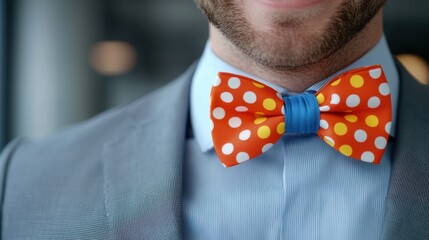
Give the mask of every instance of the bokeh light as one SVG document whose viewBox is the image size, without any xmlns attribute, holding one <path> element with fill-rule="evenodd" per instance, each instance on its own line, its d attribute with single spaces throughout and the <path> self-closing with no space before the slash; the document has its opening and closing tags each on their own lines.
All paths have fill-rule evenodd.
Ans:
<svg viewBox="0 0 429 240">
<path fill-rule="evenodd" d="M 115 76 L 124 74 L 130 71 L 135 67 L 137 60 L 137 54 L 135 48 L 130 44 L 126 42 L 120 41 L 103 41 L 95 44 L 91 50 L 90 57 L 90 63 L 93 69 L 97 72 L 102 75 L 109 76 Z"/>
<path fill-rule="evenodd" d="M 399 60 L 410 73 L 410 74 L 423 84 L 429 84 L 429 64 L 421 57 L 417 55 L 411 54 L 399 54 L 401 55 L 397 55 L 398 61 Z"/>
</svg>

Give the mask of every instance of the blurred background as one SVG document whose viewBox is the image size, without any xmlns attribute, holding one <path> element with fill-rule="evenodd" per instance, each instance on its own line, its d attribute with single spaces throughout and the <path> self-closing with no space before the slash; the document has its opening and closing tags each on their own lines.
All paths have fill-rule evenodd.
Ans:
<svg viewBox="0 0 429 240">
<path fill-rule="evenodd" d="M 207 39 L 207 22 L 196 7 L 193 0 L 0 0 L 0 149 L 11 139 L 18 136 L 43 137 L 74 123 L 90 117 L 106 109 L 125 103 L 174 79 L 199 57 Z M 385 8 L 385 34 L 392 50 L 419 81 L 427 84 L 429 80 L 429 13 L 429 0 L 389 0 Z"/>
</svg>

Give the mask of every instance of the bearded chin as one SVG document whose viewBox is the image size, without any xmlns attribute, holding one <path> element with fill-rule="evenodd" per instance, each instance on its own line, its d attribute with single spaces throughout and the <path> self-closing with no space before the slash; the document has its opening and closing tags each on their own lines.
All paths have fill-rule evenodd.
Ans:
<svg viewBox="0 0 429 240">
<path fill-rule="evenodd" d="M 347 0 L 338 6 L 335 12 L 324 27 L 318 30 L 310 29 L 305 29 L 305 20 L 309 19 L 314 16 L 265 16 L 272 21 L 272 26 L 266 30 L 262 31 L 255 28 L 250 23 L 245 17 L 241 9 L 229 0 L 195 0 L 198 4 L 211 23 L 231 42 L 243 53 L 256 62 L 267 67 L 275 69 L 290 69 L 301 68 L 315 64 L 327 58 L 341 49 L 361 32 L 382 7 L 386 0 L 365 0 L 361 1 L 353 0 Z"/>
<path fill-rule="evenodd" d="M 337 50 L 333 48 L 327 49 L 323 49 L 323 45 L 319 45 L 323 40 L 316 37 L 298 36 L 292 33 L 287 36 L 274 36 L 268 41 L 265 39 L 268 34 L 264 34 L 262 38 L 255 34 L 252 40 L 246 45 L 234 44 L 243 52 L 257 63 L 275 69 L 293 69 L 311 65 L 316 63 L 328 57 Z"/>
</svg>

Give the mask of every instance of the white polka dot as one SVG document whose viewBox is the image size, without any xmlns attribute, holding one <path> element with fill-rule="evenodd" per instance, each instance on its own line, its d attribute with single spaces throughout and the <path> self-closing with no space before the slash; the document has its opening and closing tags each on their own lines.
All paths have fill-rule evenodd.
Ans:
<svg viewBox="0 0 429 240">
<path fill-rule="evenodd" d="M 387 144 L 387 140 L 383 137 L 377 137 L 375 140 L 375 144 L 376 148 L 382 150 L 383 148 L 384 150 Z"/>
<path fill-rule="evenodd" d="M 368 101 L 368 107 L 371 108 L 376 108 L 380 106 L 380 99 L 377 97 L 371 97 Z"/>
<path fill-rule="evenodd" d="M 331 145 L 331 146 L 335 145 L 335 143 L 334 139 L 328 136 L 325 136 L 324 139 L 324 141 Z"/>
<path fill-rule="evenodd" d="M 347 97 L 346 101 L 346 105 L 349 107 L 353 107 L 351 108 L 358 106 L 360 103 L 360 99 L 358 95 L 354 94 L 353 94 L 348 97 Z"/>
<path fill-rule="evenodd" d="M 215 80 L 214 84 L 212 85 L 216 87 L 220 85 L 221 84 L 221 80 L 218 76 Z"/>
<path fill-rule="evenodd" d="M 375 157 L 373 153 L 369 151 L 364 152 L 361 156 L 361 159 L 362 161 L 372 163 L 374 161 Z"/>
<path fill-rule="evenodd" d="M 239 106 L 234 109 L 238 112 L 247 112 L 248 110 L 248 108 L 244 106 Z"/>
<path fill-rule="evenodd" d="M 223 119 L 225 116 L 225 110 L 223 108 L 219 107 L 218 107 L 214 109 L 212 115 L 213 113 L 214 118 L 218 119 L 219 120 Z"/>
<path fill-rule="evenodd" d="M 240 87 L 241 83 L 239 78 L 233 77 L 229 79 L 228 82 L 228 86 L 232 89 L 236 89 Z"/>
<path fill-rule="evenodd" d="M 369 72 L 370 76 L 374 79 L 378 79 L 381 75 L 382 71 L 381 72 L 381 68 L 377 68 L 377 69 L 370 70 Z"/>
<path fill-rule="evenodd" d="M 325 112 L 330 111 L 330 107 L 325 105 L 325 106 L 318 107 L 320 108 L 318 109 L 322 112 Z"/>
<path fill-rule="evenodd" d="M 229 119 L 228 123 L 231 128 L 237 128 L 241 126 L 242 122 L 242 120 L 238 117 L 233 117 Z"/>
<path fill-rule="evenodd" d="M 285 115 L 285 106 L 282 106 L 281 111 L 282 114 Z"/>
<path fill-rule="evenodd" d="M 273 147 L 273 144 L 269 143 L 265 145 L 264 145 L 262 149 L 262 152 L 266 152 L 267 151 L 272 147 Z"/>
<path fill-rule="evenodd" d="M 380 94 L 384 96 L 386 96 L 390 94 L 390 89 L 387 83 L 382 83 L 381 85 L 380 83 L 379 90 Z"/>
<path fill-rule="evenodd" d="M 388 122 L 385 126 L 385 130 L 387 134 L 390 134 L 391 130 L 391 122 Z"/>
<path fill-rule="evenodd" d="M 337 94 L 332 94 L 331 98 L 331 102 L 329 103 L 334 104 L 336 105 L 340 103 L 340 96 Z"/>
<path fill-rule="evenodd" d="M 247 91 L 243 96 L 243 100 L 247 103 L 251 104 L 255 103 L 257 98 L 255 93 L 251 92 L 252 91 Z"/>
<path fill-rule="evenodd" d="M 320 119 L 320 127 L 324 129 L 328 129 L 329 127 L 329 125 L 327 121 L 322 119 L 321 121 Z"/>
<path fill-rule="evenodd" d="M 250 158 L 248 154 L 244 152 L 241 152 L 237 154 L 236 159 L 237 162 L 240 163 L 244 162 L 250 159 Z"/>
<path fill-rule="evenodd" d="M 222 149 L 222 153 L 226 155 L 230 155 L 234 150 L 234 145 L 231 143 L 227 143 L 223 145 Z"/>
<path fill-rule="evenodd" d="M 358 129 L 360 130 L 355 131 L 354 136 L 355 140 L 358 142 L 362 143 L 366 141 L 367 139 L 367 134 L 364 130 Z"/>
<path fill-rule="evenodd" d="M 251 135 L 251 131 L 249 130 L 245 130 L 241 132 L 240 131 L 239 138 L 240 140 L 245 141 L 249 139 Z"/>
<path fill-rule="evenodd" d="M 226 103 L 231 103 L 233 100 L 233 95 L 231 93 L 227 92 L 223 92 L 220 96 L 222 101 L 224 101 Z"/>
<path fill-rule="evenodd" d="M 212 132 L 214 128 L 214 124 L 212 120 L 210 118 L 210 126 Z"/>
</svg>

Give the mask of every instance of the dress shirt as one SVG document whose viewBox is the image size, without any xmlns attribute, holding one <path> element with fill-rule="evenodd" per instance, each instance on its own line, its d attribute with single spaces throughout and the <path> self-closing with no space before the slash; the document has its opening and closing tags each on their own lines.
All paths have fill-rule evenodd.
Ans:
<svg viewBox="0 0 429 240">
<path fill-rule="evenodd" d="M 335 151 L 315 134 L 286 134 L 268 151 L 256 158 L 231 168 L 224 168 L 218 158 L 213 148 L 209 112 L 209 98 L 211 87 L 219 71 L 230 72 L 250 77 L 266 84 L 283 94 L 291 94 L 284 89 L 233 67 L 215 55 L 208 42 L 192 80 L 190 106 L 191 120 L 194 136 L 186 141 L 186 156 L 184 166 L 183 213 L 185 239 L 297 239 L 362 240 L 379 239 L 384 216 L 385 200 L 391 169 L 391 163 L 399 85 L 398 75 L 393 57 L 383 36 L 374 48 L 349 66 L 310 87 L 306 92 L 317 91 L 335 76 L 350 69 L 376 64 L 381 64 L 385 72 L 391 92 L 393 111 L 391 137 L 380 165 L 375 165 L 351 159 Z"/>
</svg>

